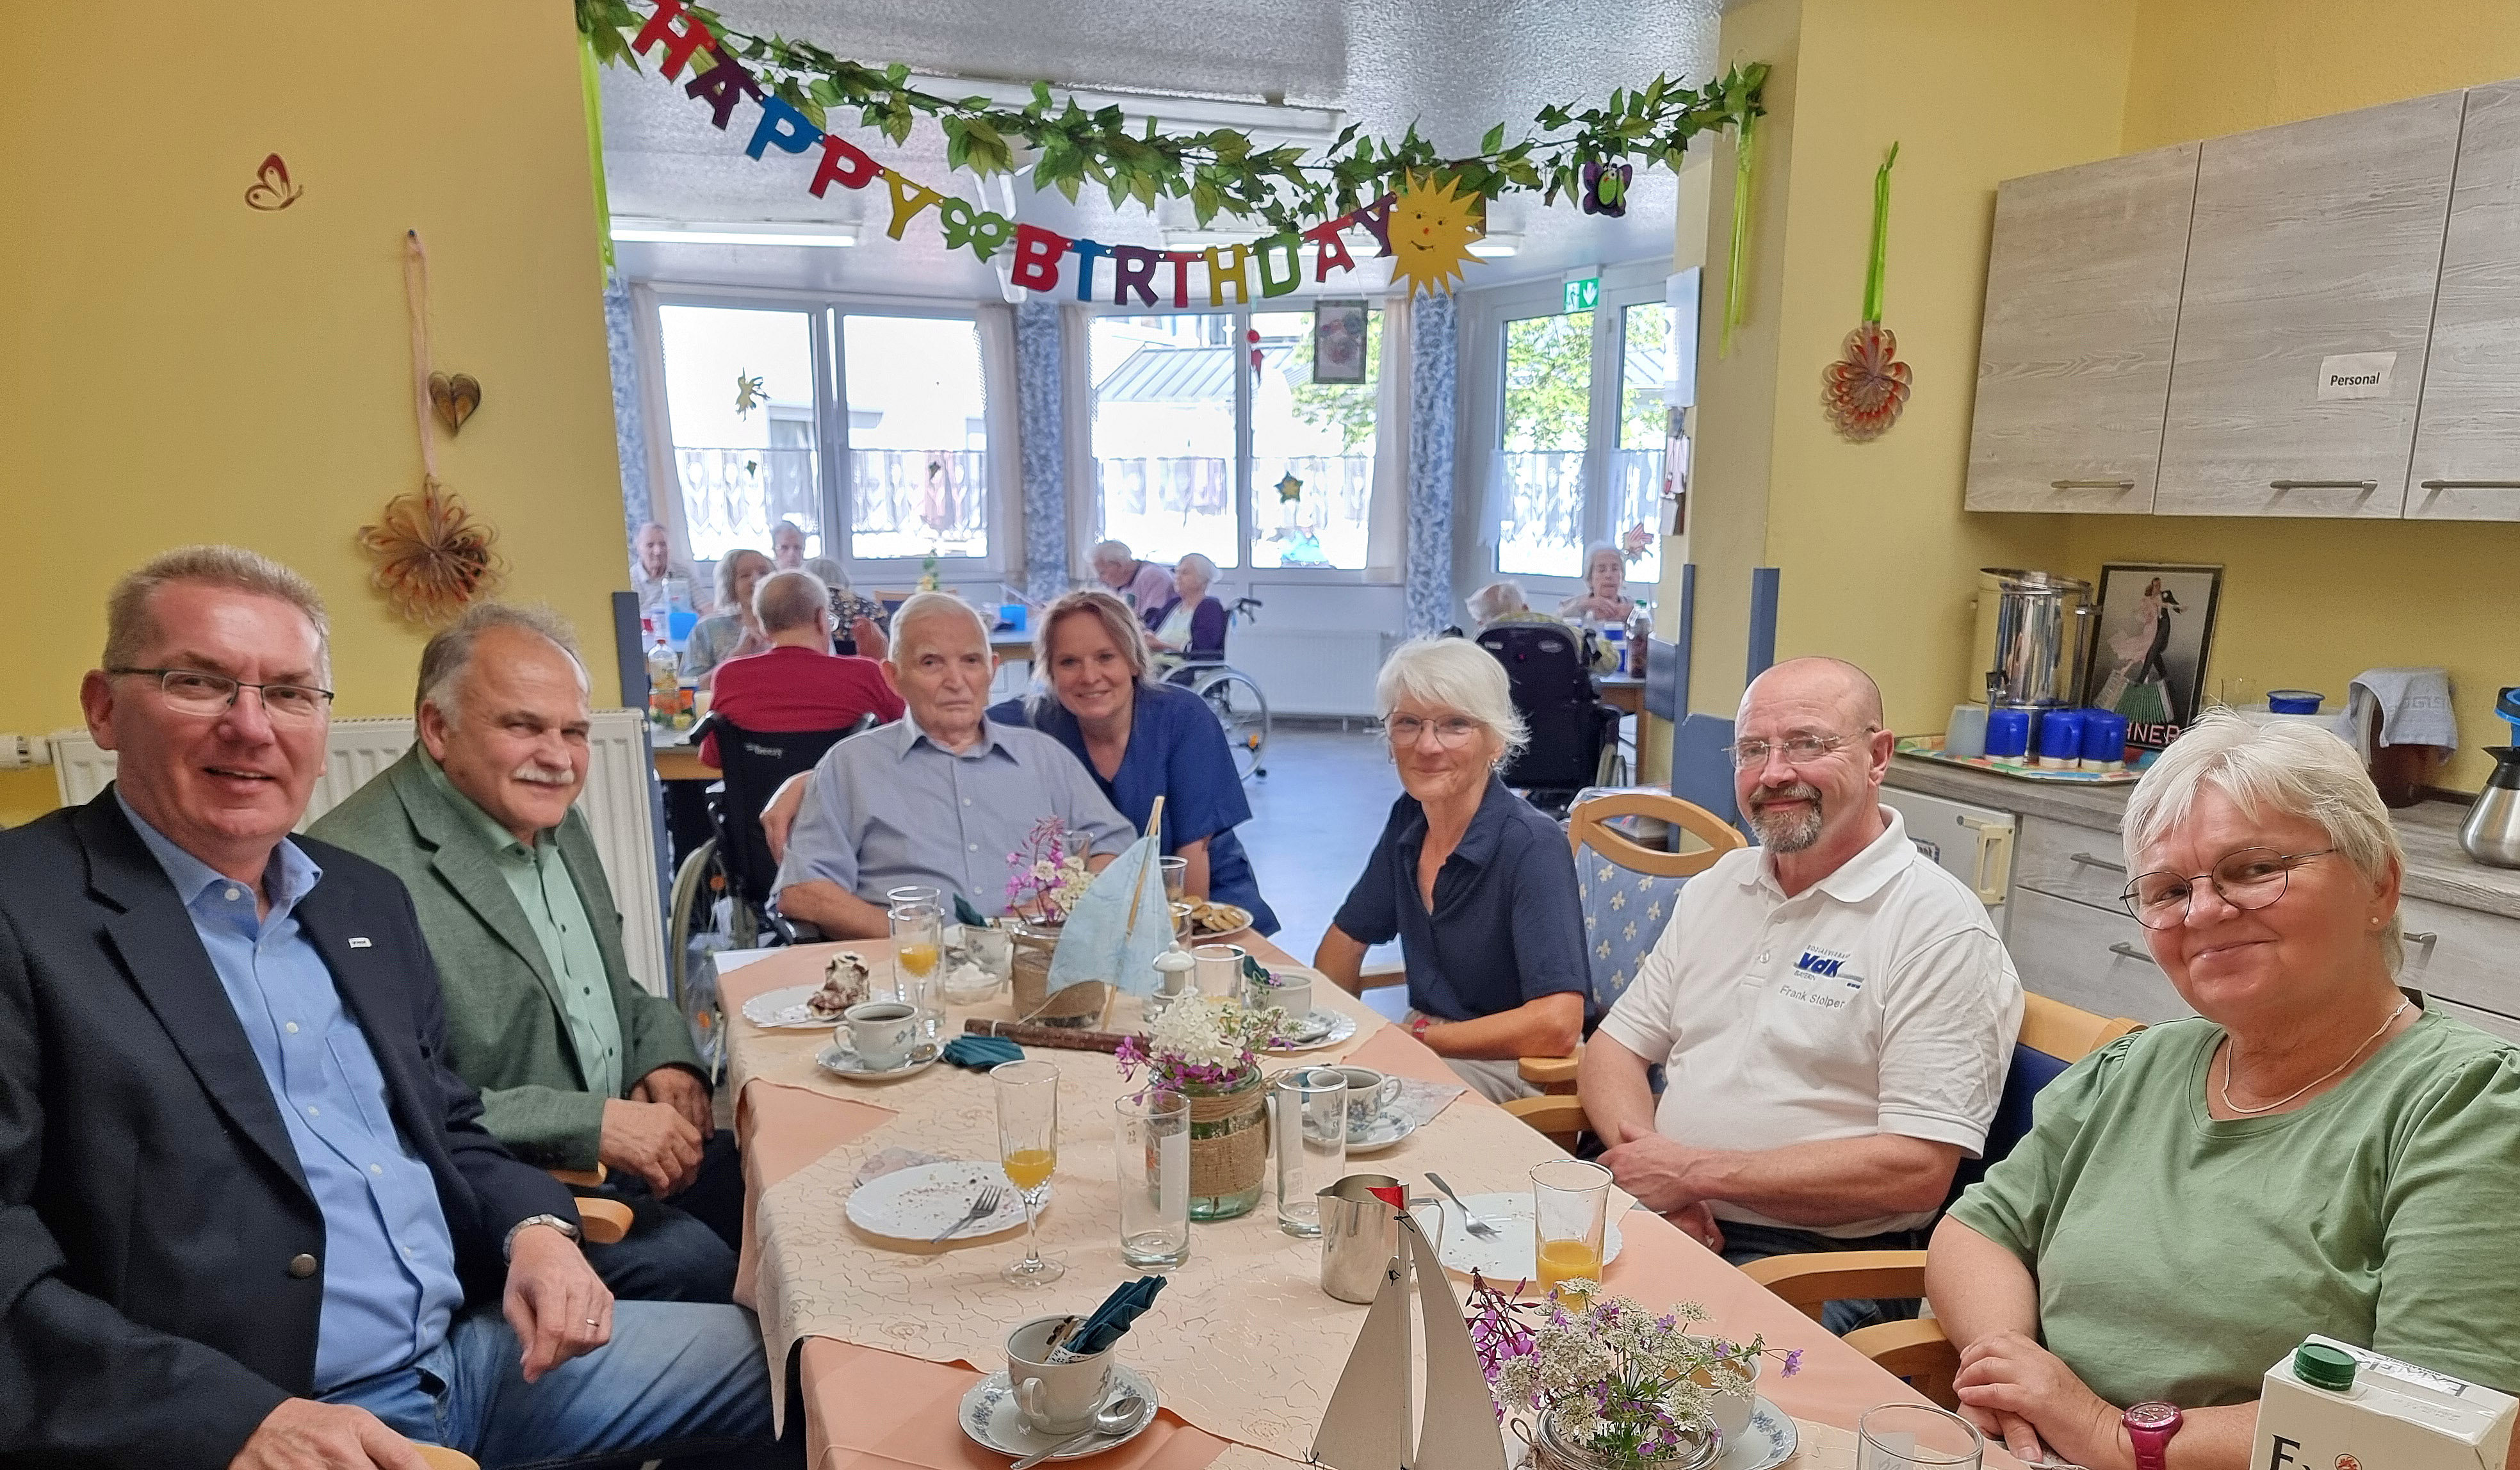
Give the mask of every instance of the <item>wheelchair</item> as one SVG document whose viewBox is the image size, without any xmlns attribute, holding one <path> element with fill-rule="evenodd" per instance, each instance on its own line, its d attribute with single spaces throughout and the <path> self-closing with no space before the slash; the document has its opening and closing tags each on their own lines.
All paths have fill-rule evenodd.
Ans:
<svg viewBox="0 0 2520 1470">
<path fill-rule="evenodd" d="M 1513 705 L 1528 728 L 1529 744 L 1499 772 L 1507 786 L 1522 791 L 1532 805 L 1562 821 L 1576 794 L 1589 787 L 1611 784 L 1618 763 L 1621 712 L 1601 700 L 1588 669 L 1580 632 L 1547 624 L 1508 623 L 1488 627 L 1474 640 L 1505 666 Z"/>
<path fill-rule="evenodd" d="M 1164 674 L 1165 682 L 1190 689 L 1206 703 L 1222 727 L 1241 781 L 1265 776 L 1264 754 L 1271 730 L 1271 717 L 1265 694 L 1247 674 L 1224 662 L 1222 649 L 1177 658 L 1172 668 Z M 1245 595 L 1228 608 L 1228 626 L 1251 619 L 1263 603 Z"/>
<path fill-rule="evenodd" d="M 691 958 L 695 939 L 721 932 L 734 949 L 787 942 L 795 938 L 770 905 L 776 871 L 758 817 L 761 810 L 786 779 L 811 769 L 837 741 L 876 727 L 877 717 L 871 712 L 844 729 L 772 733 L 745 731 L 712 713 L 702 724 L 715 732 L 724 778 L 707 789 L 712 836 L 688 853 L 675 874 L 668 906 L 668 981 L 671 999 L 689 1022 L 704 1055 L 714 1058 L 718 1019 L 713 986 L 701 987 Z M 717 919 L 721 902 L 725 907 L 723 931 Z"/>
</svg>

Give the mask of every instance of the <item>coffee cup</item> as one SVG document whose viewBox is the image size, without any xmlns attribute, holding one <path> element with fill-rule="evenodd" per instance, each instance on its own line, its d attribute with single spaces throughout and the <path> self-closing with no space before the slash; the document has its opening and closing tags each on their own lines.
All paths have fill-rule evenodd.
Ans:
<svg viewBox="0 0 2520 1470">
<path fill-rule="evenodd" d="M 1378 1115 L 1397 1098 L 1401 1089 L 1401 1080 L 1369 1068 L 1354 1066 L 1332 1068 L 1346 1078 L 1346 1127 L 1350 1143 L 1363 1142 Z"/>
<path fill-rule="evenodd" d="M 849 1043 L 866 1067 L 880 1071 L 899 1067 L 907 1061 L 919 1027 L 918 1008 L 906 1002 L 885 1000 L 865 1002 L 852 1006 L 843 1013 Z"/>
<path fill-rule="evenodd" d="M 1246 1004 L 1255 1008 L 1278 1007 L 1285 1013 L 1287 1028 L 1300 1030 L 1311 1011 L 1312 982 L 1309 976 L 1289 973 L 1276 975 L 1274 984 L 1249 983 L 1246 988 Z"/>
<path fill-rule="evenodd" d="M 1025 1429 L 1057 1439 L 1071 1436 L 1088 1428 L 1108 1396 L 1114 1365 L 1114 1348 L 1070 1361 L 1051 1362 L 1057 1351 L 1049 1345 L 1053 1333 L 1075 1318 L 1063 1314 L 1035 1317 L 1015 1327 L 1006 1339 L 1008 1374 L 1015 1406 Z"/>
</svg>

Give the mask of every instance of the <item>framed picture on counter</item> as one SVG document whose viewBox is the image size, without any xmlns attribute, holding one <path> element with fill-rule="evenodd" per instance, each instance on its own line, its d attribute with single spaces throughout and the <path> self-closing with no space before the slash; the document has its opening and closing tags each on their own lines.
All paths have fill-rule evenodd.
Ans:
<svg viewBox="0 0 2520 1470">
<path fill-rule="evenodd" d="M 2220 565 L 2104 564 L 2098 585 L 2098 626 L 2084 683 L 2092 705 L 2127 716 L 2129 745 L 2155 750 L 2166 748 L 2199 712 L 2224 569 Z"/>
</svg>

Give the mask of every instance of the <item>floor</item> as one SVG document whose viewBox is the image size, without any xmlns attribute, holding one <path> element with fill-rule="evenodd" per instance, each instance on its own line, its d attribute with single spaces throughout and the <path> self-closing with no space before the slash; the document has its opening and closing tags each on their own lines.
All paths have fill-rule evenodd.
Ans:
<svg viewBox="0 0 2520 1470">
<path fill-rule="evenodd" d="M 1371 853 L 1400 786 L 1380 739 L 1358 724 L 1353 728 L 1275 726 L 1263 758 L 1267 774 L 1245 782 L 1254 819 L 1237 829 L 1254 866 L 1261 892 L 1284 925 L 1274 941 L 1297 959 L 1309 962 L 1321 939 Z M 1404 992 L 1394 988 L 1368 992 L 1369 1003 L 1394 1016 L 1405 1007 Z M 1397 943 L 1378 947 L 1368 956 L 1368 964 L 1400 961 Z"/>
</svg>

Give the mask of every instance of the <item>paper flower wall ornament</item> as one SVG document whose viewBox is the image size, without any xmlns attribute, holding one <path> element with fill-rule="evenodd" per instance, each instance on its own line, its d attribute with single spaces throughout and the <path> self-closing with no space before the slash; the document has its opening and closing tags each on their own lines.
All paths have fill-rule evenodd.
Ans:
<svg viewBox="0 0 2520 1470">
<path fill-rule="evenodd" d="M 1875 439 L 1895 424 L 1912 389 L 1912 370 L 1896 358 L 1896 335 L 1881 324 L 1886 253 L 1889 177 L 1899 150 L 1895 141 L 1875 175 L 1874 209 L 1862 322 L 1846 337 L 1840 357 L 1822 368 L 1822 404 L 1831 424 L 1843 437 L 1860 442 Z"/>
<path fill-rule="evenodd" d="M 1475 259 L 1467 248 L 1481 233 L 1475 219 L 1476 198 L 1460 196 L 1451 181 L 1438 182 L 1429 175 L 1411 174 L 1394 199 L 1387 223 L 1387 240 L 1393 256 L 1392 279 L 1412 299 L 1420 289 L 1430 294 L 1448 294 L 1461 278 L 1461 266 Z"/>
<path fill-rule="evenodd" d="M 457 495 L 429 477 L 419 493 L 397 496 L 386 505 L 380 524 L 361 527 L 357 537 L 375 564 L 371 580 L 405 619 L 428 624 L 443 623 L 497 582 L 500 568 L 491 548 L 496 532 L 471 515 Z"/>
</svg>

